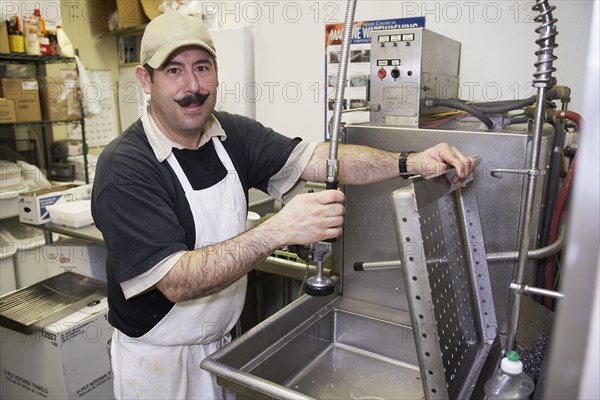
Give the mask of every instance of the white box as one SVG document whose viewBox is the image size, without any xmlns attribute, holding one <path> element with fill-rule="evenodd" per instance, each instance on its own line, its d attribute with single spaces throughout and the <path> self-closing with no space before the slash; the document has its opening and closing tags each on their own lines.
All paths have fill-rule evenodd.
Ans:
<svg viewBox="0 0 600 400">
<path fill-rule="evenodd" d="M 23 183 L 21 183 L 12 185 L 0 184 L 0 220 L 15 217 L 18 215 L 18 197 L 19 193 L 29 190 L 29 187 Z"/>
<path fill-rule="evenodd" d="M 106 297 L 101 297 L 97 304 L 84 307 L 57 322 L 49 324 L 41 330 L 29 335 L 17 332 L 0 326 L 1 337 L 0 366 L 0 399 L 114 399 L 112 373 L 106 343 L 111 336 L 113 329 L 107 321 L 108 306 Z"/>
<path fill-rule="evenodd" d="M 55 224 L 75 228 L 79 228 L 91 225 L 94 223 L 91 212 L 91 200 L 83 200 L 71 202 L 62 202 L 59 200 L 54 204 L 46 207 L 50 215 L 50 221 Z"/>
<path fill-rule="evenodd" d="M 16 288 L 16 283 L 14 263 L 14 256 L 16 253 L 16 247 L 8 240 L 4 236 L 0 234 L 0 296 L 15 290 Z"/>
<path fill-rule="evenodd" d="M 75 239 L 62 239 L 52 244 L 45 245 L 42 252 L 45 263 L 46 273 L 47 277 L 49 278 L 68 271 L 93 278 L 103 282 L 107 282 L 106 271 L 106 265 L 107 249 L 103 246 Z"/>
<path fill-rule="evenodd" d="M 35 227 L 20 223 L 16 218 L 2 221 L 0 232 L 5 239 L 16 252 L 14 256 L 14 266 L 16 285 L 17 289 L 32 285 L 47 278 L 45 265 L 41 250 L 45 243 L 44 231 Z M 57 240 L 59 236 L 56 234 L 52 234 L 53 240 Z"/>
<path fill-rule="evenodd" d="M 18 200 L 19 218 L 21 222 L 39 225 L 51 221 L 47 207 L 55 203 L 60 200 L 68 202 L 70 201 L 87 200 L 91 199 L 91 194 L 92 186 L 88 185 L 78 186 L 70 184 L 71 185 L 62 185 L 56 186 L 46 189 L 21 193 Z"/>
<path fill-rule="evenodd" d="M 19 193 L 29 190 L 29 188 L 21 174 L 21 169 L 18 164 L 4 160 L 0 160 L 0 220 L 17 216 L 18 214 L 18 208 L 17 203 Z"/>
</svg>

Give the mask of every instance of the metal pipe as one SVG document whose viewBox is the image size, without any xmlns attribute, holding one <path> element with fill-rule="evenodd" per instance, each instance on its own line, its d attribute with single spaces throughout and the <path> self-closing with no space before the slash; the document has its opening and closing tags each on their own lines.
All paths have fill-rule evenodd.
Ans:
<svg viewBox="0 0 600 400">
<path fill-rule="evenodd" d="M 536 169 L 531 168 L 529 169 L 509 169 L 497 168 L 491 170 L 490 173 L 491 176 L 497 178 L 501 178 L 502 173 L 514 174 L 531 175 L 536 176 L 541 175 L 545 175 L 545 171 L 540 171 Z"/>
<path fill-rule="evenodd" d="M 533 83 L 537 90 L 537 101 L 535 113 L 533 138 L 531 148 L 529 169 L 537 172 L 539 164 L 542 130 L 545 114 L 545 104 L 546 92 L 554 85 L 555 81 L 552 77 L 553 68 L 552 63 L 555 58 L 553 54 L 555 33 L 554 20 L 551 13 L 554 7 L 550 7 L 547 0 L 537 0 L 533 8 L 535 11 L 539 11 L 540 15 L 535 18 L 535 22 L 543 22 L 536 30 L 540 37 L 536 42 L 540 48 L 536 53 L 538 60 L 535 65 L 537 69 L 534 75 Z M 535 205 L 535 186 L 538 174 L 529 173 L 528 177 L 523 221 L 520 227 L 520 242 L 518 264 L 513 274 L 512 282 L 522 286 L 524 280 L 532 221 L 532 216 Z M 513 350 L 515 343 L 521 300 L 521 294 L 513 291 L 510 294 L 507 324 L 507 333 L 506 352 Z"/>
<path fill-rule="evenodd" d="M 355 271 L 371 271 L 378 270 L 397 269 L 402 267 L 402 263 L 401 260 L 392 260 L 390 261 L 385 261 L 363 262 L 358 262 L 354 263 L 353 267 Z"/>
<path fill-rule="evenodd" d="M 566 224 L 562 224 L 559 235 L 553 243 L 547 246 L 528 251 L 528 259 L 532 259 L 537 260 L 546 258 L 551 255 L 555 254 L 563 248 L 566 237 Z M 489 262 L 510 261 L 517 260 L 519 254 L 517 251 L 507 252 L 487 253 L 487 261 Z"/>
<path fill-rule="evenodd" d="M 532 216 L 535 204 L 535 186 L 537 179 L 537 174 L 528 174 L 525 205 L 522 222 L 519 232 L 520 241 L 518 262 L 513 274 L 512 282 L 523 285 L 525 276 L 525 265 L 527 261 L 527 254 L 529 249 L 530 233 L 532 222 Z M 537 103 L 532 146 L 530 160 L 531 170 L 538 170 L 539 158 L 541 139 L 541 128 L 543 124 L 545 108 L 543 101 Z M 507 352 L 513 350 L 514 344 L 516 337 L 517 325 L 521 301 L 521 297 L 519 293 L 511 292 L 509 303 L 509 314 L 507 336 Z M 538 97 L 543 100 L 546 88 L 541 86 L 538 90 Z"/>
<path fill-rule="evenodd" d="M 341 58 L 340 59 L 336 89 L 336 99 L 333 117 L 333 125 L 330 137 L 329 158 L 327 161 L 327 171 L 326 184 L 328 189 L 336 189 L 339 181 L 339 170 L 338 151 L 339 133 L 341 125 L 342 107 L 343 109 L 345 83 L 347 75 L 347 70 L 349 59 L 349 52 L 352 36 L 354 21 L 354 17 L 357 0 L 348 0 L 347 5 L 342 40 Z"/>
<path fill-rule="evenodd" d="M 518 294 L 532 294 L 549 297 L 556 298 L 563 298 L 565 294 L 559 293 L 561 292 L 541 288 L 533 287 L 526 285 L 522 285 L 514 283 L 510 283 L 510 289 Z"/>
<path fill-rule="evenodd" d="M 566 237 L 567 225 L 563 224 L 560 229 L 559 234 L 555 241 L 550 245 L 528 251 L 527 256 L 528 260 L 534 260 L 543 259 L 555 254 L 563 248 Z M 387 261 L 356 262 L 353 266 L 355 271 L 370 271 L 402 268 L 402 264 L 401 260 L 391 260 Z M 486 261 L 490 262 L 511 261 L 517 260 L 519 256 L 519 252 L 515 251 L 510 252 L 505 252 L 487 253 Z"/>
</svg>

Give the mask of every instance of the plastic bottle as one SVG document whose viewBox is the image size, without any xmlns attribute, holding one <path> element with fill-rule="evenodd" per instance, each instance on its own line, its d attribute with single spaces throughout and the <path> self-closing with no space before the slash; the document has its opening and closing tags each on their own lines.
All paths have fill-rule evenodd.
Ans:
<svg viewBox="0 0 600 400">
<path fill-rule="evenodd" d="M 534 391 L 534 383 L 523 371 L 523 365 L 519 358 L 519 354 L 515 351 L 509 351 L 502 360 L 500 370 L 493 375 L 485 384 L 484 389 L 487 400 L 527 400 Z"/>
<path fill-rule="evenodd" d="M 75 52 L 73 46 L 69 38 L 66 33 L 63 29 L 62 26 L 58 25 L 56 33 L 57 33 L 57 39 L 59 51 L 59 54 L 64 57 L 75 57 Z"/>
<path fill-rule="evenodd" d="M 42 17 L 39 9 L 34 9 L 34 15 L 33 13 L 34 18 L 38 21 L 39 29 L 39 37 L 41 38 L 46 36 L 45 20 Z"/>
<path fill-rule="evenodd" d="M 25 18 L 25 30 L 24 34 L 25 48 L 27 54 L 34 55 L 40 55 L 40 45 L 39 41 L 40 37 L 40 31 L 41 29 L 39 20 L 34 17 L 36 16 L 30 16 Z"/>
</svg>

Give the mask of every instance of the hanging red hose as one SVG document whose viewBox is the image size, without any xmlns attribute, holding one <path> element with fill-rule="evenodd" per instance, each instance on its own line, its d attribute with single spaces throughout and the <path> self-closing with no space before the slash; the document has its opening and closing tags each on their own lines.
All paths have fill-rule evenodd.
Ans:
<svg viewBox="0 0 600 400">
<path fill-rule="evenodd" d="M 563 211 L 569 195 L 575 171 L 576 161 L 576 156 L 574 156 L 562 187 L 559 193 L 555 209 L 552 220 L 548 243 L 553 243 L 556 239 Z M 552 256 L 549 256 L 546 261 L 545 288 L 550 290 L 554 290 L 554 260 Z M 582 119 L 580 115 L 571 111 L 560 111 L 556 113 L 556 118 L 565 118 L 571 120 L 577 124 L 581 131 L 581 127 Z M 544 305 L 549 309 L 553 309 L 553 299 L 549 297 L 544 297 Z"/>
<path fill-rule="evenodd" d="M 583 120 L 581 116 L 577 113 L 572 111 L 557 111 L 555 115 L 556 115 L 556 118 L 564 118 L 570 120 L 571 120 L 577 124 L 580 130 L 581 130 L 581 123 Z"/>
</svg>

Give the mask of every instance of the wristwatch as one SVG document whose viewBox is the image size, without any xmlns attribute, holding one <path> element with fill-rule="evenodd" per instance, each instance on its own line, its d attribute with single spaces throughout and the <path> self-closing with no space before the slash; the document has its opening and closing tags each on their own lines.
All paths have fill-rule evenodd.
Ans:
<svg viewBox="0 0 600 400">
<path fill-rule="evenodd" d="M 398 160 L 398 166 L 399 172 L 401 177 L 405 179 L 409 178 L 412 175 L 408 172 L 407 167 L 407 161 L 409 154 L 414 153 L 416 153 L 413 151 L 406 151 L 408 152 L 404 152 L 400 153 L 400 156 Z"/>
</svg>

